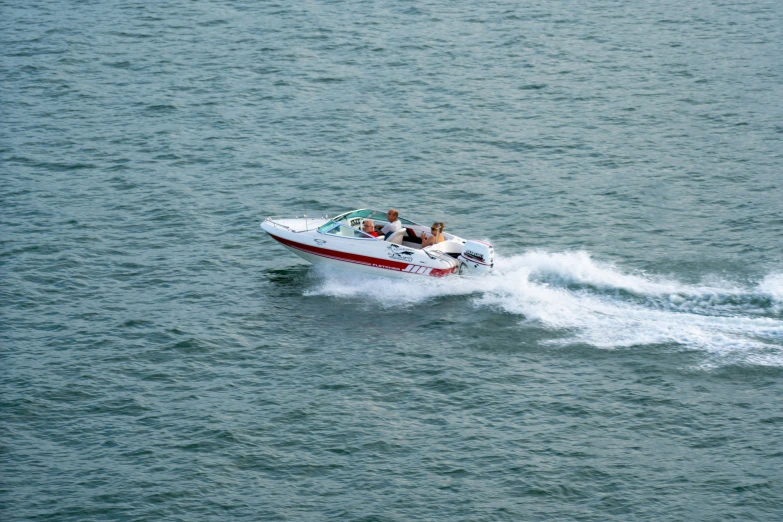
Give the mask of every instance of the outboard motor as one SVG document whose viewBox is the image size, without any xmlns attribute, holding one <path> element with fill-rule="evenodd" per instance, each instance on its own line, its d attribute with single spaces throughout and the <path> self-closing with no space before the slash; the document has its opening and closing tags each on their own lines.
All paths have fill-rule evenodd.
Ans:
<svg viewBox="0 0 783 522">
<path fill-rule="evenodd" d="M 474 240 L 467 240 L 463 247 L 462 251 L 458 258 L 460 262 L 460 273 L 472 275 L 475 274 L 483 274 L 488 272 L 494 267 L 494 250 L 491 244 L 482 241 Z"/>
</svg>

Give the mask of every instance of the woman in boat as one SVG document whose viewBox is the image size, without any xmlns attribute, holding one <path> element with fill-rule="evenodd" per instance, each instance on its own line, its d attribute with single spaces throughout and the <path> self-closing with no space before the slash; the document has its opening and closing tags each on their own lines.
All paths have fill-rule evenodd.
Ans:
<svg viewBox="0 0 783 522">
<path fill-rule="evenodd" d="M 422 248 L 436 244 L 445 241 L 444 235 L 442 235 L 445 225 L 443 222 L 435 222 L 431 228 L 431 234 L 427 234 L 426 232 L 422 232 L 421 238 L 422 240 Z"/>
</svg>

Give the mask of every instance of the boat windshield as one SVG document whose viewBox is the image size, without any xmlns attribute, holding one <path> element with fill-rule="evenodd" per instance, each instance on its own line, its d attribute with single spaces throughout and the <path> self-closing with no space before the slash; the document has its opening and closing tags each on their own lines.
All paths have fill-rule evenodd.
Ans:
<svg viewBox="0 0 783 522">
<path fill-rule="evenodd" d="M 334 221 L 347 224 L 353 227 L 360 227 L 364 219 L 368 218 L 378 212 L 370 209 L 363 209 L 354 211 L 335 217 Z"/>
<path fill-rule="evenodd" d="M 375 238 L 361 231 L 346 225 L 339 224 L 326 232 L 326 234 L 339 236 L 343 237 L 365 239 L 375 239 Z"/>
<path fill-rule="evenodd" d="M 326 233 L 329 229 L 335 226 L 336 224 L 334 221 L 330 220 L 323 225 L 318 228 L 318 232 L 322 233 Z"/>
<path fill-rule="evenodd" d="M 349 226 L 356 227 L 360 226 L 364 219 L 373 219 L 374 221 L 387 223 L 388 221 L 386 211 L 367 209 L 359 209 L 361 210 L 352 211 L 335 217 L 333 221 L 349 224 Z M 402 224 L 408 226 L 413 225 L 420 226 L 419 224 L 411 220 L 399 216 L 398 218 Z"/>
<path fill-rule="evenodd" d="M 364 232 L 350 226 L 330 220 L 317 229 L 319 233 L 339 236 L 344 237 L 366 239 L 375 239 L 374 237 Z"/>
</svg>

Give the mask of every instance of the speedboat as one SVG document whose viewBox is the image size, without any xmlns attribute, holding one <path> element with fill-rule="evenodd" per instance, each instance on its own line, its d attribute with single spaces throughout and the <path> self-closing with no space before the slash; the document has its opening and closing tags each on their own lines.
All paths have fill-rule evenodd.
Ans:
<svg viewBox="0 0 783 522">
<path fill-rule="evenodd" d="M 492 245 L 484 241 L 466 240 L 452 234 L 443 232 L 444 241 L 422 248 L 421 234 L 431 228 L 399 216 L 403 228 L 386 237 L 375 237 L 362 231 L 364 221 L 371 218 L 377 226 L 388 224 L 387 212 L 370 209 L 360 209 L 343 213 L 331 218 L 319 218 L 305 217 L 287 218 L 267 217 L 261 224 L 261 228 L 275 240 L 299 256 L 314 264 L 337 266 L 375 275 L 403 276 L 410 274 L 433 277 L 488 272 L 494 265 L 494 251 Z"/>
</svg>

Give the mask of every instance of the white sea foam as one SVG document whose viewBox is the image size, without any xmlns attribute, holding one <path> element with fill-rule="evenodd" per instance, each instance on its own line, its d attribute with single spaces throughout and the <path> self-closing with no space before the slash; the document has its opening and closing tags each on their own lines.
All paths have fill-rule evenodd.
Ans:
<svg viewBox="0 0 783 522">
<path fill-rule="evenodd" d="M 768 296 L 773 300 L 783 305 L 783 273 L 772 273 L 765 277 L 758 285 L 758 291 Z"/>
<path fill-rule="evenodd" d="M 356 276 L 351 274 L 323 274 L 318 283 L 308 294 L 369 299 L 383 307 L 414 306 L 442 296 L 466 295 L 477 307 L 487 307 L 519 315 L 523 321 L 561 332 L 559 343 L 587 343 L 600 348 L 613 348 L 668 343 L 710 352 L 745 364 L 783 366 L 783 321 L 780 316 L 780 305 L 783 301 L 783 274 L 771 274 L 753 287 L 718 281 L 702 284 L 687 284 L 665 277 L 624 271 L 611 264 L 595 262 L 587 252 L 554 253 L 535 251 L 507 258 L 498 258 L 494 272 L 478 278 L 425 279 L 421 278 L 395 279 Z"/>
</svg>

